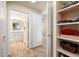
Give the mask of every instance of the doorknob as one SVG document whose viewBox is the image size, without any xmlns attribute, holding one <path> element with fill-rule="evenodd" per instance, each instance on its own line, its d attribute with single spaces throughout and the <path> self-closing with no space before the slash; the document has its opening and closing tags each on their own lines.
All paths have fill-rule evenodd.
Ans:
<svg viewBox="0 0 79 59">
<path fill-rule="evenodd" d="M 6 39 L 5 40 L 6 36 L 2 36 L 2 40 L 5 41 Z"/>
</svg>

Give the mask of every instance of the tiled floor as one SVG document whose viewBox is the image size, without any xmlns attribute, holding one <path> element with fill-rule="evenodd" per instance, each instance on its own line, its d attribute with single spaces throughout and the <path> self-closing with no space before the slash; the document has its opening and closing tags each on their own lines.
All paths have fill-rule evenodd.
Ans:
<svg viewBox="0 0 79 59">
<path fill-rule="evenodd" d="M 15 57 L 45 57 L 46 55 L 46 48 L 42 46 L 41 46 L 34 48 L 29 49 L 31 48 L 27 48 L 27 47 L 26 43 L 25 45 L 23 41 L 19 41 L 17 42 L 12 44 L 11 47 L 11 53 L 12 55 L 10 56 Z"/>
</svg>

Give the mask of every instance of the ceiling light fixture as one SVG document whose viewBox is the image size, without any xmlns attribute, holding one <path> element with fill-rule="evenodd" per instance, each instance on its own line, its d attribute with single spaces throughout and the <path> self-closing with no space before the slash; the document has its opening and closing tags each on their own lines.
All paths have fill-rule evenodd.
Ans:
<svg viewBox="0 0 79 59">
<path fill-rule="evenodd" d="M 37 1 L 33 0 L 30 2 L 34 3 Z"/>
</svg>

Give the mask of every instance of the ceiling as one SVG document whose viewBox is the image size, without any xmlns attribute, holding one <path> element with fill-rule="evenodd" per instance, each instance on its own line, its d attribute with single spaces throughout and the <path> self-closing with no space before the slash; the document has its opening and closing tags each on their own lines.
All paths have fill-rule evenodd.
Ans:
<svg viewBox="0 0 79 59">
<path fill-rule="evenodd" d="M 34 3 L 30 1 L 15 1 L 18 3 L 23 4 L 28 7 L 39 12 L 41 12 L 45 10 L 46 6 L 46 1 L 37 1 Z"/>
</svg>

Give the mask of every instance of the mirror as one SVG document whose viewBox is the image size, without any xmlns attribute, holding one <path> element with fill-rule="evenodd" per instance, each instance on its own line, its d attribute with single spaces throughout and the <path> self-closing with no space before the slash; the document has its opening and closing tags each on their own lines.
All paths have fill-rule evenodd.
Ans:
<svg viewBox="0 0 79 59">
<path fill-rule="evenodd" d="M 18 22 L 13 22 L 12 25 L 12 30 L 21 30 L 21 24 L 18 20 Z"/>
<path fill-rule="evenodd" d="M 12 24 L 13 30 L 20 30 L 20 28 L 19 23 L 14 23 Z"/>
<path fill-rule="evenodd" d="M 11 31 L 22 31 L 23 29 L 23 24 L 21 20 L 14 20 L 12 21 L 11 22 Z"/>
</svg>

